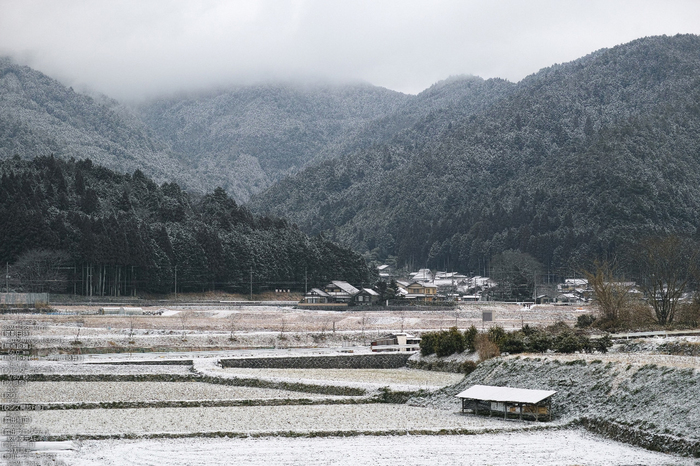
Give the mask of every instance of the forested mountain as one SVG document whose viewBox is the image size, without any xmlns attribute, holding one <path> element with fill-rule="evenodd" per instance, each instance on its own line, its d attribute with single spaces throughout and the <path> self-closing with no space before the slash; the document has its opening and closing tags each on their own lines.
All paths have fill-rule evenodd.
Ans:
<svg viewBox="0 0 700 466">
<path fill-rule="evenodd" d="M 15 65 L 8 59 L 0 57 L 0 160 L 18 155 L 22 158 L 53 155 L 58 158 L 67 159 L 73 157 L 77 159 L 89 158 L 96 163 L 118 171 L 129 172 L 139 169 L 149 174 L 160 182 L 179 180 L 184 167 L 168 150 L 167 145 L 158 141 L 143 122 L 131 112 L 113 100 L 105 98 L 99 100 L 76 92 L 43 74 L 28 67 Z"/>
<path fill-rule="evenodd" d="M 573 62 L 546 68 L 514 85 L 490 79 L 476 87 L 492 90 L 475 94 L 482 100 L 470 106 L 468 97 L 456 108 L 430 112 L 408 128 L 393 133 L 384 144 L 361 148 L 332 161 L 319 163 L 277 184 L 251 202 L 253 210 L 286 217 L 310 233 L 322 232 L 348 246 L 380 259 L 396 254 L 399 263 L 485 273 L 485 264 L 498 253 L 513 249 L 531 254 L 548 268 L 576 266 L 589 259 L 615 253 L 621 245 L 649 234 L 669 232 L 695 236 L 700 225 L 700 38 L 691 34 L 672 37 L 651 37 L 597 52 Z"/>
<path fill-rule="evenodd" d="M 142 104 L 138 109 L 145 122 L 185 160 L 191 169 L 191 176 L 223 188 L 237 199 L 245 201 L 252 194 L 260 192 L 285 175 L 296 171 L 312 161 L 334 157 L 348 151 L 344 146 L 349 143 L 356 144 L 356 135 L 369 122 L 388 114 L 392 114 L 412 97 L 382 88 L 365 84 L 351 85 L 308 84 L 276 84 L 238 87 L 213 92 L 164 98 Z"/>
<path fill-rule="evenodd" d="M 175 274 L 180 291 L 199 291 L 212 289 L 248 292 L 251 278 L 255 289 L 295 288 L 303 290 L 307 277 L 309 286 L 320 286 L 336 278 L 358 284 L 370 284 L 375 277 L 362 257 L 321 237 L 311 238 L 284 221 L 254 216 L 246 208 L 241 207 L 220 188 L 206 195 L 189 195 L 174 183 L 157 184 L 137 169 L 132 175 L 117 173 L 92 163 L 89 159 L 75 162 L 42 156 L 29 161 L 15 157 L 0 162 L 0 261 L 14 264 L 13 287 L 26 291 L 71 291 L 91 295 L 123 295 L 141 291 L 165 292 L 174 290 Z"/>
</svg>

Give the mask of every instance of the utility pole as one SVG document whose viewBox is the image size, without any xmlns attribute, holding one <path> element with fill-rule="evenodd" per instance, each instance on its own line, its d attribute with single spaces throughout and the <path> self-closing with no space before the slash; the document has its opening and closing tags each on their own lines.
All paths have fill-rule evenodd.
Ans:
<svg viewBox="0 0 700 466">
<path fill-rule="evenodd" d="M 6 262 L 6 293 L 9 293 L 9 264 L 10 263 Z"/>
<path fill-rule="evenodd" d="M 250 301 L 252 301 L 253 287 L 252 276 L 253 278 L 253 269 L 251 266 L 250 273 Z"/>
<path fill-rule="evenodd" d="M 308 291 L 307 288 L 308 287 L 307 283 L 308 283 L 307 269 L 305 266 L 305 295 L 306 295 Z"/>
<path fill-rule="evenodd" d="M 177 265 L 175 265 L 174 269 L 174 273 L 175 295 L 175 300 L 177 300 Z"/>
</svg>

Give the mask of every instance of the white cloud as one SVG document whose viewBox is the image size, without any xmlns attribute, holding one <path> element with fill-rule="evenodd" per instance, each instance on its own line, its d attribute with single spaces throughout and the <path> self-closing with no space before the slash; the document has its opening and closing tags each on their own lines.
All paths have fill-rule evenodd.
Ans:
<svg viewBox="0 0 700 466">
<path fill-rule="evenodd" d="M 610 47 L 642 36 L 683 33 L 700 33 L 700 1 L 525 0 L 382 0 L 212 0 L 195 2 L 183 0 L 115 1 L 69 0 L 0 0 L 0 52 L 75 86 L 85 86 L 118 98 L 137 98 L 152 94 L 265 79 L 316 78 L 365 81 L 406 92 L 418 92 L 438 80 L 454 74 L 472 74 L 484 77 L 500 77 L 516 81 L 552 63 L 569 61 L 603 47 Z"/>
</svg>

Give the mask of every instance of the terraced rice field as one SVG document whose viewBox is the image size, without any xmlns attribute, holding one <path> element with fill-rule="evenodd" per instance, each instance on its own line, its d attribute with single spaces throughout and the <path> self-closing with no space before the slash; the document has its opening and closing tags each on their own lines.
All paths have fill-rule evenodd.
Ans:
<svg viewBox="0 0 700 466">
<path fill-rule="evenodd" d="M 63 454 L 59 456 L 72 466 L 137 466 L 156 465 L 183 466 L 226 466 L 233 464 L 246 466 L 269 464 L 274 457 L 274 464 L 283 466 L 362 465 L 393 466 L 399 464 L 413 465 L 512 466 L 550 466 L 573 465 L 599 466 L 634 465 L 660 466 L 664 465 L 691 466 L 697 464 L 691 459 L 673 457 L 610 441 L 579 431 L 522 432 L 463 436 L 401 436 L 379 437 L 364 436 L 341 438 L 275 438 L 196 439 L 95 441 L 84 442 L 78 451 Z"/>
<path fill-rule="evenodd" d="M 424 389 L 433 390 L 457 383 L 464 378 L 464 374 L 419 370 L 403 368 L 399 369 L 265 369 L 230 368 L 215 370 L 211 373 L 218 373 L 248 378 L 256 378 L 275 379 L 308 383 L 315 383 L 352 384 L 353 386 L 363 384 L 370 388 L 375 388 L 381 386 L 388 386 L 398 389 Z"/>
<path fill-rule="evenodd" d="M 21 389 L 19 401 L 35 403 L 78 403 L 125 402 L 182 401 L 219 400 L 260 400 L 283 399 L 338 399 L 343 397 L 264 388 L 232 386 L 197 382 L 31 382 Z"/>
</svg>

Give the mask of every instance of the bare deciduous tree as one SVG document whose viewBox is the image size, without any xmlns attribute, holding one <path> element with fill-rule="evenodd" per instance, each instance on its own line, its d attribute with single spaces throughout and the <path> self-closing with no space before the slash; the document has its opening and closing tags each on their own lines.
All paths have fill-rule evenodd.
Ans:
<svg viewBox="0 0 700 466">
<path fill-rule="evenodd" d="M 190 309 L 186 311 L 182 311 L 177 314 L 181 325 L 182 335 L 182 341 L 186 341 L 186 335 L 187 323 L 193 315 L 193 313 Z"/>
<path fill-rule="evenodd" d="M 678 308 L 680 300 L 698 274 L 698 247 L 689 240 L 671 234 L 671 236 L 650 238 L 640 242 L 634 255 L 634 259 L 640 278 L 639 286 L 653 309 L 657 322 L 661 325 L 666 325 L 673 322 Z"/>
<path fill-rule="evenodd" d="M 230 332 L 229 340 L 234 342 L 235 338 L 234 335 L 237 328 L 238 321 L 240 320 L 241 316 L 241 315 L 237 313 L 233 313 L 229 315 L 228 320 L 228 324 Z"/>
<path fill-rule="evenodd" d="M 19 286 L 26 291 L 33 292 L 63 292 L 68 283 L 64 272 L 61 267 L 69 261 L 70 257 L 68 253 L 63 251 L 53 251 L 38 249 L 34 249 L 25 252 L 18 259 L 12 267 L 13 271 L 12 276 L 14 285 Z"/>
<path fill-rule="evenodd" d="M 631 301 L 631 294 L 632 284 L 619 277 L 617 273 L 614 265 L 607 261 L 601 262 L 595 261 L 593 271 L 584 271 L 585 276 L 594 293 L 594 299 L 597 304 L 602 315 L 603 320 L 611 322 L 618 322 L 625 317 L 625 313 Z"/>
</svg>

